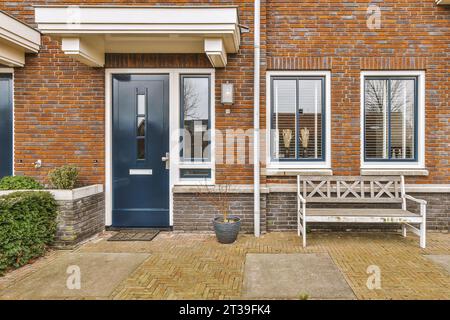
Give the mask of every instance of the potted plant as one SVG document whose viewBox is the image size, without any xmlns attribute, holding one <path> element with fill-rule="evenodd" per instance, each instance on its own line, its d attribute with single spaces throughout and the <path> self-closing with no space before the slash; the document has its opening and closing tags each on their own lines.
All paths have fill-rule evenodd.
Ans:
<svg viewBox="0 0 450 320">
<path fill-rule="evenodd" d="M 222 185 L 211 186 L 205 185 L 207 191 L 202 194 L 206 194 L 208 201 L 215 207 L 216 211 L 220 213 L 220 216 L 213 218 L 213 226 L 218 242 L 224 244 L 229 244 L 236 241 L 241 225 L 241 218 L 230 214 L 231 192 L 231 186 L 228 184 L 220 184 Z"/>
</svg>

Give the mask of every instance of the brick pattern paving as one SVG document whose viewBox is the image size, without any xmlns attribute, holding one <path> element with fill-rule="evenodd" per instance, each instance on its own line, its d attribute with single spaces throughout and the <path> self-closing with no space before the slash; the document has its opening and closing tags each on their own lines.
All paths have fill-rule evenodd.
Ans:
<svg viewBox="0 0 450 320">
<path fill-rule="evenodd" d="M 428 249 L 419 249 L 417 236 L 409 236 L 405 239 L 396 234 L 376 233 L 311 233 L 308 240 L 309 244 L 306 249 L 301 248 L 297 235 L 291 232 L 275 232 L 266 234 L 257 239 L 250 235 L 241 235 L 234 245 L 220 245 L 212 234 L 198 234 L 161 232 L 152 242 L 110 242 L 105 240 L 114 233 L 108 232 L 74 251 L 79 252 L 142 252 L 151 253 L 150 257 L 113 291 L 110 298 L 115 299 L 240 299 L 242 295 L 243 275 L 246 253 L 328 253 L 341 271 L 358 299 L 450 299 L 450 276 L 445 269 L 425 258 L 426 254 L 450 254 L 450 234 L 428 233 Z M 40 259 L 33 264 L 14 271 L 0 278 L 0 289 L 8 287 L 13 290 L 14 284 L 40 268 L 44 268 L 58 256 L 71 253 L 69 251 L 52 251 L 45 257 Z M 375 265 L 381 268 L 381 289 L 369 290 L 366 285 L 368 277 L 366 270 L 369 265 Z"/>
<path fill-rule="evenodd" d="M 418 239 L 414 236 L 410 236 L 405 239 L 396 234 L 374 233 L 312 233 L 309 237 L 309 245 L 305 250 L 299 246 L 299 241 L 295 233 L 283 233 L 268 233 L 258 239 L 250 235 L 241 235 L 235 245 L 221 245 L 216 242 L 213 235 L 204 234 L 162 233 L 150 243 L 114 243 L 102 241 L 85 245 L 81 250 L 85 251 L 116 252 L 148 252 L 152 255 L 126 280 L 116 288 L 111 297 L 115 299 L 241 299 L 244 264 L 246 253 L 277 253 L 328 252 L 345 277 L 358 299 L 450 299 L 450 276 L 444 269 L 426 259 L 423 254 L 450 254 L 450 234 L 429 233 L 428 248 L 423 250 L 418 247 Z M 381 270 L 381 289 L 369 290 L 366 285 L 369 276 L 366 272 L 369 265 L 378 265 Z"/>
</svg>

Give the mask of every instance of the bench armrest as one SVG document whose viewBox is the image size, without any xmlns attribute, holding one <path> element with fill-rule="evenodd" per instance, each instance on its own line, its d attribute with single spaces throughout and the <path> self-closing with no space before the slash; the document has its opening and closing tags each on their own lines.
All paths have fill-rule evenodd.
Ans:
<svg viewBox="0 0 450 320">
<path fill-rule="evenodd" d="M 302 195 L 298 192 L 297 195 L 301 202 L 301 203 L 306 204 L 306 201 Z"/>
<path fill-rule="evenodd" d="M 416 202 L 420 204 L 422 204 L 426 205 L 427 203 L 427 201 L 421 199 L 417 199 L 409 195 L 405 194 L 404 197 L 406 199 Z"/>
</svg>

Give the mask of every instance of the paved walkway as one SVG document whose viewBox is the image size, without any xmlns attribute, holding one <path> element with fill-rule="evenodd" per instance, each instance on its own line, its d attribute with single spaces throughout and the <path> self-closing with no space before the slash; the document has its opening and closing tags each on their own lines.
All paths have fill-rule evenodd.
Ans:
<svg viewBox="0 0 450 320">
<path fill-rule="evenodd" d="M 445 267 L 426 257 L 426 255 L 450 255 L 450 234 L 428 234 L 428 249 L 420 249 L 416 236 L 409 236 L 405 239 L 396 234 L 374 233 L 310 233 L 307 249 L 302 249 L 295 233 L 269 233 L 257 239 L 250 235 L 240 236 L 236 244 L 230 245 L 217 244 L 213 235 L 200 234 L 166 233 L 162 232 L 152 242 L 106 242 L 111 233 L 106 233 L 101 237 L 84 245 L 75 251 L 76 254 L 141 253 L 149 254 L 146 258 L 128 273 L 114 288 L 107 297 L 97 298 L 122 299 L 241 299 L 243 295 L 243 284 L 246 253 L 325 253 L 329 255 L 340 271 L 358 299 L 450 299 L 450 276 Z M 30 280 L 36 287 L 49 285 L 46 283 L 40 283 L 36 274 L 57 264 L 55 260 L 74 253 L 70 251 L 55 251 L 33 264 L 10 273 L 0 279 L 0 298 L 16 297 L 25 298 L 19 289 L 30 285 Z M 381 288 L 369 290 L 367 286 L 368 277 L 367 270 L 368 266 L 374 266 L 381 271 Z M 55 298 L 74 298 L 63 295 Z M 108 273 L 107 267 L 100 271 Z M 37 295 L 26 298 L 41 298 Z M 90 295 L 84 298 L 96 298 Z"/>
</svg>

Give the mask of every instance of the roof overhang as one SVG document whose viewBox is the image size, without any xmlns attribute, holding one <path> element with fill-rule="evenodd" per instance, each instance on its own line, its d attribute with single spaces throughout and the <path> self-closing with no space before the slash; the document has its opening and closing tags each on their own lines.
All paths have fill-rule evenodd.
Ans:
<svg viewBox="0 0 450 320">
<path fill-rule="evenodd" d="M 40 34 L 38 31 L 5 13 L 0 10 L 0 64 L 1 64 L 11 67 L 22 67 L 25 63 L 25 52 L 37 53 L 39 51 L 41 40 Z"/>
<path fill-rule="evenodd" d="M 162 7 L 132 6 L 35 6 L 35 17 L 38 28 L 42 33 L 62 37 L 62 50 L 88 65 L 100 67 L 104 65 L 104 53 L 206 53 L 215 67 L 222 67 L 226 65 L 226 53 L 235 53 L 239 50 L 240 42 L 240 31 L 238 13 L 238 8 L 234 6 L 218 7 L 214 6 L 182 7 L 178 6 Z"/>
<path fill-rule="evenodd" d="M 436 4 L 439 5 L 450 5 L 450 0 L 436 0 Z"/>
</svg>

